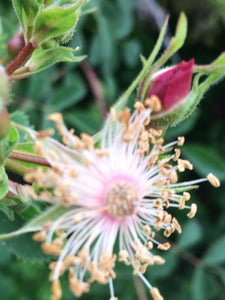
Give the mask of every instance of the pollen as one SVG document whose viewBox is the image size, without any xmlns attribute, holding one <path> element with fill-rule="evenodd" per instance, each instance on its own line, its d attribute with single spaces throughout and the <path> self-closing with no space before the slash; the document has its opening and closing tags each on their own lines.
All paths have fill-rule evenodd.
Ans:
<svg viewBox="0 0 225 300">
<path fill-rule="evenodd" d="M 217 187 L 221 186 L 220 185 L 220 182 L 218 178 L 214 175 L 211 173 L 209 173 L 207 177 L 208 181 L 210 182 L 212 186 Z"/>
<path fill-rule="evenodd" d="M 106 201 L 108 209 L 108 213 L 112 216 L 118 218 L 126 216 L 129 216 L 134 214 L 135 208 L 138 201 L 138 195 L 137 191 L 136 186 L 134 183 L 130 183 L 125 181 L 121 181 L 112 185 L 109 189 L 106 197 Z"/>
<path fill-rule="evenodd" d="M 164 299 L 161 295 L 159 291 L 156 287 L 152 287 L 150 290 L 150 292 L 154 300 L 163 300 Z"/>
</svg>

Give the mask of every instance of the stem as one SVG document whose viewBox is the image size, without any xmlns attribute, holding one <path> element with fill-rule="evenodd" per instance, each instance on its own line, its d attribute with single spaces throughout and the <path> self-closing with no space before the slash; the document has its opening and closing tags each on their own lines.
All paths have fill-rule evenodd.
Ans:
<svg viewBox="0 0 225 300">
<path fill-rule="evenodd" d="M 107 116 L 107 109 L 104 98 L 103 94 L 102 87 L 93 69 L 88 63 L 86 60 L 84 61 L 82 61 L 80 65 L 86 77 L 91 89 L 93 94 L 95 98 L 95 100 L 101 114 L 102 120 L 105 120 Z"/>
<path fill-rule="evenodd" d="M 6 169 L 8 169 L 17 174 L 21 176 L 23 176 L 28 173 L 33 171 L 34 169 L 35 168 L 27 167 L 22 165 L 18 162 L 13 159 L 9 159 L 9 157 L 6 161 L 5 165 Z"/>
<path fill-rule="evenodd" d="M 136 291 L 138 298 L 138 300 L 147 300 L 147 298 L 143 284 L 140 278 L 136 276 L 134 278 L 134 283 Z"/>
<path fill-rule="evenodd" d="M 7 74 L 10 75 L 16 70 L 28 59 L 35 49 L 36 49 L 37 45 L 33 45 L 31 42 L 27 42 L 29 43 L 23 47 L 23 48 L 16 58 L 7 66 L 5 70 L 6 70 Z"/>
<path fill-rule="evenodd" d="M 33 155 L 24 154 L 16 152 L 12 152 L 9 157 L 9 158 L 18 160 L 26 162 L 33 163 L 39 165 L 50 167 L 51 167 L 50 163 L 44 158 Z"/>
</svg>

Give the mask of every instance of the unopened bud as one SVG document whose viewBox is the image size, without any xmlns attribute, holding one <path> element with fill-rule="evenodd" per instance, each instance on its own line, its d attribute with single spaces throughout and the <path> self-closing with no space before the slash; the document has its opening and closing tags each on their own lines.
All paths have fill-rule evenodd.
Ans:
<svg viewBox="0 0 225 300">
<path fill-rule="evenodd" d="M 152 111 L 151 120 L 151 126 L 158 128 L 162 128 L 176 125 L 178 123 L 187 117 L 193 110 L 197 104 L 196 97 L 192 92 L 191 87 L 194 64 L 194 59 L 187 62 L 183 61 L 175 67 L 167 68 L 159 71 L 155 74 L 152 77 L 149 84 L 149 89 L 146 95 L 146 99 L 152 99 L 153 97 L 157 97 L 161 104 L 161 111 Z M 198 102 L 200 99 L 198 97 Z"/>
<path fill-rule="evenodd" d="M 181 63 L 174 67 L 160 71 L 153 76 L 150 82 L 150 89 L 146 98 L 150 98 L 152 96 L 157 96 L 161 102 L 162 109 L 167 110 L 176 104 L 181 101 L 190 93 L 192 76 L 193 72 L 194 63 L 194 59 L 187 62 L 183 61 Z"/>
<path fill-rule="evenodd" d="M 19 35 L 16 36 L 10 39 L 10 41 L 8 43 L 8 53 L 13 56 L 14 56 L 14 57 L 18 55 L 23 48 L 25 44 L 23 36 Z"/>
<path fill-rule="evenodd" d="M 4 108 L 0 113 L 0 140 L 1 140 L 6 137 L 9 131 L 10 127 L 10 118 L 8 113 L 6 109 Z"/>
</svg>

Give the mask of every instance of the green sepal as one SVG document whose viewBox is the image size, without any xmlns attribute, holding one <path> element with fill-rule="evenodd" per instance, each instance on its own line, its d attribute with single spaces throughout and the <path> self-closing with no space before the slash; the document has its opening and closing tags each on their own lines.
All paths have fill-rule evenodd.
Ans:
<svg viewBox="0 0 225 300">
<path fill-rule="evenodd" d="M 29 41 L 32 32 L 36 17 L 39 11 L 42 7 L 44 0 L 12 0 L 14 8 L 21 25 L 23 29 L 24 37 L 26 42 Z"/>
<path fill-rule="evenodd" d="M 51 9 L 42 10 L 37 17 L 35 25 L 33 32 L 31 41 L 39 45 L 45 41 L 59 36 L 69 31 L 75 27 L 79 17 L 80 11 L 79 7 L 81 6 L 82 2 L 80 1 L 76 4 L 65 7 L 59 7 Z"/>
<path fill-rule="evenodd" d="M 72 54 L 78 50 L 74 49 L 65 47 L 61 47 L 46 49 L 44 51 L 40 45 L 34 52 L 32 56 L 25 65 L 24 68 L 26 70 L 23 74 L 24 77 L 28 76 L 32 74 L 40 72 L 54 64 L 60 62 L 79 62 L 85 58 L 87 56 L 74 56 L 74 54 Z M 18 73 L 19 75 L 20 71 L 19 69 L 17 74 L 17 72 L 14 73 L 14 77 L 16 78 L 16 77 Z"/>
<path fill-rule="evenodd" d="M 216 74 L 220 75 L 225 76 L 225 52 L 223 52 L 220 56 L 209 65 L 203 66 L 205 65 L 201 66 L 196 65 L 194 68 L 194 71 L 199 71 L 203 73 L 208 75 L 212 74 Z"/>
<path fill-rule="evenodd" d="M 18 142 L 19 136 L 17 131 L 13 125 L 11 125 L 10 128 L 8 135 L 3 139 L 0 142 L 0 165 L 4 165 L 5 162 L 7 158 L 13 150 Z"/>
<path fill-rule="evenodd" d="M 5 171 L 5 168 L 2 166 L 0 166 L 0 199 L 2 199 L 8 192 L 8 179 L 7 175 Z"/>
<path fill-rule="evenodd" d="M 185 41 L 187 33 L 187 19 L 183 11 L 180 15 L 177 25 L 175 35 L 171 40 L 169 45 L 167 49 L 164 53 L 152 66 L 149 70 L 145 77 L 141 81 L 138 93 L 138 100 L 142 101 L 142 103 L 145 99 L 149 89 L 149 84 L 153 74 L 163 65 L 164 65 L 167 60 L 178 50 L 182 47 Z"/>
</svg>

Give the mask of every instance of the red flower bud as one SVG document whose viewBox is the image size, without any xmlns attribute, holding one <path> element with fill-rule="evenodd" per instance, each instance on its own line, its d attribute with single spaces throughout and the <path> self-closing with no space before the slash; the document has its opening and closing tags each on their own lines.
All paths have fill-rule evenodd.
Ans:
<svg viewBox="0 0 225 300">
<path fill-rule="evenodd" d="M 168 109 L 178 102 L 184 99 L 190 92 L 192 76 L 194 64 L 194 59 L 191 59 L 189 62 L 183 61 L 175 67 L 170 68 L 169 70 L 163 71 L 155 75 L 151 80 L 151 87 L 148 94 L 147 98 L 151 97 L 151 96 L 155 95 L 159 98 L 164 109 Z"/>
</svg>

